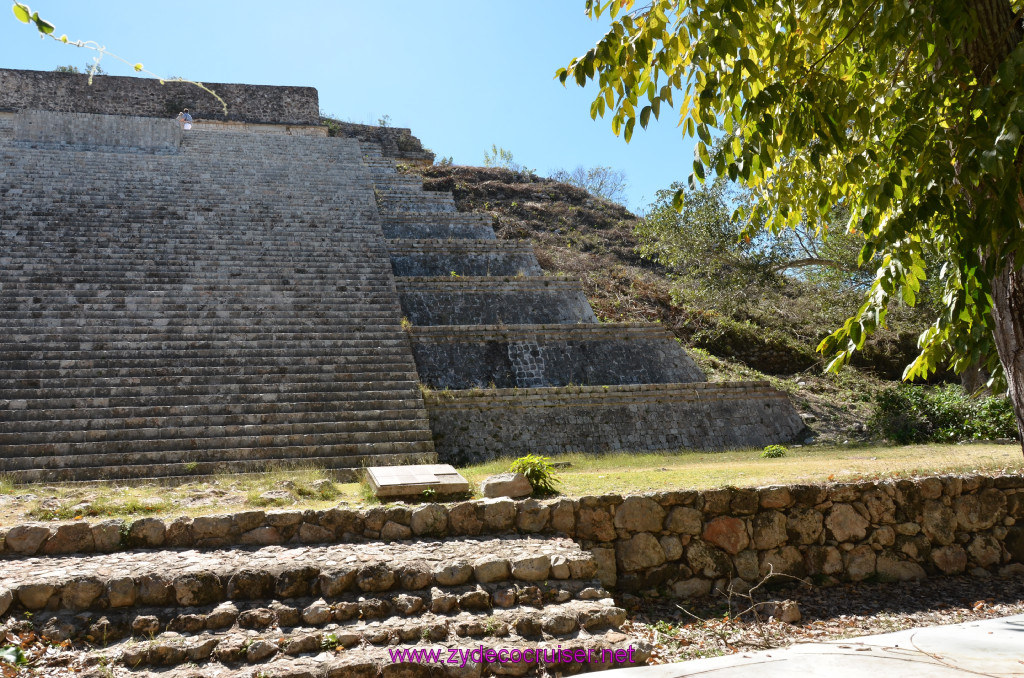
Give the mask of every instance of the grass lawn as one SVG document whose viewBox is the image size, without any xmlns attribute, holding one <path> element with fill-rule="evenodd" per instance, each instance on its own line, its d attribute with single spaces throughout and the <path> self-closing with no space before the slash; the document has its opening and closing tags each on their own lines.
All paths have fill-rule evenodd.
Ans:
<svg viewBox="0 0 1024 678">
<path fill-rule="evenodd" d="M 568 462 L 568 466 L 557 470 L 563 495 L 573 497 L 611 493 L 634 493 L 671 489 L 702 489 L 729 485 L 742 486 L 857 480 L 957 472 L 1024 472 L 1024 459 L 1019 445 L 979 444 L 949 445 L 934 444 L 905 446 L 859 445 L 792 447 L 783 458 L 760 459 L 760 450 L 717 452 L 618 453 L 600 456 L 576 454 L 555 456 L 554 462 Z M 343 504 L 355 506 L 372 502 L 363 485 L 332 483 L 325 471 L 312 469 L 288 472 L 278 471 L 242 476 L 219 476 L 171 486 L 154 483 L 132 484 L 17 485 L 0 480 L 0 526 L 32 520 L 58 520 L 149 515 L 200 515 L 239 511 L 255 508 L 290 508 L 317 509 Z M 488 475 L 509 470 L 509 458 L 459 469 L 475 488 Z"/>
<path fill-rule="evenodd" d="M 814 446 L 790 448 L 784 458 L 760 459 L 760 449 L 712 453 L 706 452 L 615 454 L 602 456 L 560 455 L 552 460 L 569 462 L 571 467 L 558 470 L 563 494 L 577 496 L 611 493 L 631 493 L 669 489 L 702 489 L 725 486 L 758 486 L 787 483 L 809 483 L 972 471 L 991 472 L 1024 470 L 1024 458 L 1018 445 L 982 444 L 946 445 L 932 444 L 903 446 Z M 464 476 L 475 485 L 491 474 L 508 470 L 509 459 L 461 469 Z"/>
</svg>

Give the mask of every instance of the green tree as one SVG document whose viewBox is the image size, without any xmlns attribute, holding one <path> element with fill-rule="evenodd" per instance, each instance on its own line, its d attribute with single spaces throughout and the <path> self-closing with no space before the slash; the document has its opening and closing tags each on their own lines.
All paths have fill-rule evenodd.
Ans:
<svg viewBox="0 0 1024 678">
<path fill-rule="evenodd" d="M 606 166 L 599 166 L 588 168 L 577 166 L 573 171 L 568 171 L 561 169 L 552 173 L 551 179 L 579 187 L 597 196 L 621 205 L 625 202 L 627 184 L 625 172 Z"/>
<path fill-rule="evenodd" d="M 871 282 L 877 262 L 857 265 L 862 240 L 845 233 L 834 233 L 827 238 L 803 224 L 777 237 L 762 228 L 747 235 L 747 224 L 734 218 L 735 207 L 753 200 L 752 190 L 720 177 L 691 189 L 679 183 L 657 192 L 655 201 L 635 227 L 639 255 L 661 265 L 673 280 L 672 293 L 674 302 L 684 308 L 713 310 L 715 314 L 693 314 L 712 322 L 700 328 L 700 342 L 712 341 L 716 333 L 725 329 L 713 321 L 720 315 L 763 329 L 805 338 L 809 342 L 822 339 L 821 327 L 833 327 L 857 309 L 864 291 Z M 910 330 L 920 332 L 924 326 L 922 309 L 900 307 L 889 316 L 891 331 L 883 339 L 889 340 Z M 672 206 L 678 189 L 686 193 L 681 211 Z"/>
<path fill-rule="evenodd" d="M 748 228 L 780 233 L 801 223 L 822 230 L 840 208 L 848 213 L 847 231 L 864 239 L 859 261 L 881 260 L 861 308 L 819 346 L 841 366 L 885 320 L 891 298 L 915 304 L 923 281 L 932 275 L 942 287 L 942 304 L 920 341 L 920 355 L 904 372 L 907 379 L 926 376 L 947 360 L 957 372 L 979 362 L 1005 377 L 1020 431 L 1024 435 L 1024 180 L 1021 132 L 1024 127 L 1024 29 L 1020 23 L 1021 0 L 939 0 L 928 4 L 889 0 L 813 0 L 801 3 L 776 3 L 765 0 L 656 0 L 641 8 L 632 0 L 585 0 L 591 18 L 610 13 L 611 27 L 597 45 L 556 73 L 562 82 L 597 83 L 591 117 L 610 115 L 613 131 L 629 141 L 638 121 L 643 128 L 667 106 L 676 107 L 684 134 L 698 137 L 691 185 L 712 173 L 741 181 L 756 192 L 753 204 L 736 208 Z M 943 263 L 937 271 L 927 265 L 929 247 Z M 713 161 L 710 151 L 717 137 L 724 137 L 723 150 Z"/>
</svg>

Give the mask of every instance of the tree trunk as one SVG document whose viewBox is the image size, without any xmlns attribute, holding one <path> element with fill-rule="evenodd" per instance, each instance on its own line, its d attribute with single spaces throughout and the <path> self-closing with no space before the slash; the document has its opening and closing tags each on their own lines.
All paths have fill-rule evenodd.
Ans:
<svg viewBox="0 0 1024 678">
<path fill-rule="evenodd" d="M 985 369 L 980 363 L 975 363 L 966 369 L 960 376 L 962 386 L 967 393 L 972 396 L 979 395 L 990 396 L 991 392 L 987 387 L 987 383 L 991 375 Z"/>
<path fill-rule="evenodd" d="M 1024 452 L 1024 270 L 1018 267 L 1011 256 L 1005 268 L 995 279 L 992 286 L 994 329 L 994 338 L 1008 385 L 1008 395 L 1013 403 L 1022 444 L 1022 452 Z"/>
<path fill-rule="evenodd" d="M 1024 455 L 1024 270 L 1019 266 L 1024 264 L 1011 256 L 1003 258 L 1001 269 L 992 282 L 993 311 L 994 325 L 993 336 L 1008 385 L 1008 392 L 1017 418 L 1018 432 Z M 1008 0 L 967 0 L 965 6 L 979 22 L 980 31 L 966 46 L 966 54 L 976 77 L 983 83 L 989 81 L 1000 65 L 1024 38 L 1024 31 Z M 989 252 L 987 256 L 1004 257 L 1001 252 Z"/>
</svg>

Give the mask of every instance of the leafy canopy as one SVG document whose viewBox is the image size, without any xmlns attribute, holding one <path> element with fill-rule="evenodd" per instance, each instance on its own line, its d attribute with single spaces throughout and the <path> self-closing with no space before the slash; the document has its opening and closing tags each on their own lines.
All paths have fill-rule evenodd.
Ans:
<svg viewBox="0 0 1024 678">
<path fill-rule="evenodd" d="M 809 296 L 827 295 L 833 302 L 818 310 L 827 311 L 820 320 L 831 325 L 846 318 L 859 304 L 857 300 L 873 279 L 874 267 L 857 266 L 862 239 L 843 233 L 835 233 L 825 240 L 818 231 L 802 223 L 778 237 L 760 228 L 746 236 L 746 224 L 733 218 L 736 205 L 750 204 L 754 197 L 751 190 L 720 177 L 693 189 L 676 182 L 668 189 L 658 191 L 654 202 L 635 228 L 639 255 L 663 266 L 674 280 L 673 295 L 678 303 L 699 304 L 722 312 L 750 316 L 753 307 L 768 306 L 776 314 L 778 300 L 768 301 L 784 288 L 794 288 Z M 686 197 L 679 211 L 672 206 L 678 190 Z M 846 215 L 839 211 L 835 220 L 844 219 Z"/>
<path fill-rule="evenodd" d="M 612 130 L 629 141 L 638 122 L 644 128 L 667 107 L 676 107 L 683 133 L 698 138 L 690 184 L 702 183 L 710 172 L 743 182 L 755 191 L 753 203 L 737 206 L 736 215 L 752 231 L 760 226 L 776 234 L 803 223 L 822 232 L 838 209 L 847 211 L 846 231 L 864 239 L 859 262 L 880 258 L 863 306 L 838 330 L 823 341 L 818 349 L 834 355 L 833 368 L 845 363 L 875 329 L 884 325 L 891 298 L 914 304 L 928 274 L 936 275 L 943 291 L 941 309 L 920 339 L 921 354 L 905 371 L 906 378 L 925 377 L 947 358 L 958 371 L 981 359 L 991 371 L 1000 369 L 993 347 L 990 284 L 1009 254 L 1024 262 L 1020 172 L 1016 163 L 1024 114 L 1024 49 L 1018 44 L 998 68 L 981 69 L 968 57 L 982 28 L 967 2 L 906 3 L 889 0 L 814 0 L 789 4 L 760 0 L 657 0 L 639 9 L 634 0 L 586 0 L 588 14 L 596 20 L 606 12 L 613 18 L 608 32 L 595 47 L 555 74 L 563 83 L 598 84 L 590 115 L 611 117 Z M 931 245 L 946 263 L 937 271 L 929 271 L 926 250 Z M 714 143 L 723 143 L 722 153 L 711 156 Z M 675 194 L 675 208 L 682 208 L 683 192 Z M 994 43 L 1007 36 L 985 36 Z M 1010 2 L 1015 13 L 1024 3 Z"/>
</svg>

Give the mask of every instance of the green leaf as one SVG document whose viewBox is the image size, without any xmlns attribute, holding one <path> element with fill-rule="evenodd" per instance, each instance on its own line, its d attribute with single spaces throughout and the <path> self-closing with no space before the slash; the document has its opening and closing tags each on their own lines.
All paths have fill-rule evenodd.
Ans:
<svg viewBox="0 0 1024 678">
<path fill-rule="evenodd" d="M 672 201 L 672 208 L 677 212 L 682 212 L 683 206 L 684 208 L 685 193 L 681 188 L 674 193 Z"/>
<path fill-rule="evenodd" d="M 142 63 L 136 63 L 133 68 L 137 72 L 141 72 L 144 68 Z"/>
<path fill-rule="evenodd" d="M 28 24 L 31 20 L 31 12 L 28 6 L 16 2 L 13 6 L 13 12 L 17 19 L 23 23 Z"/>
<path fill-rule="evenodd" d="M 34 20 L 37 27 L 38 31 L 44 34 L 48 35 L 53 33 L 55 29 L 54 25 L 42 19 L 35 17 Z"/>
<path fill-rule="evenodd" d="M 0 662 L 5 662 L 10 664 L 19 665 L 27 664 L 27 659 L 20 647 L 12 645 L 10 646 L 0 647 Z"/>
<path fill-rule="evenodd" d="M 641 111 L 640 116 L 640 123 L 643 128 L 647 127 L 652 109 L 650 105 L 644 107 Z"/>
</svg>

